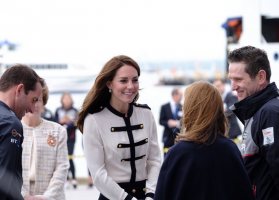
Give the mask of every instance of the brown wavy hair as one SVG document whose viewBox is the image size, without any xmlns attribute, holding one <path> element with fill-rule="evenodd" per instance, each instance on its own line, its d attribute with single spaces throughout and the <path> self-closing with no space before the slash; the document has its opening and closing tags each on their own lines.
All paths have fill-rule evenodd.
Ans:
<svg viewBox="0 0 279 200">
<path fill-rule="evenodd" d="M 93 109 L 99 107 L 110 100 L 111 96 L 111 93 L 109 93 L 109 89 L 107 87 L 107 83 L 108 81 L 112 81 L 116 73 L 119 68 L 125 65 L 128 65 L 133 67 L 137 70 L 138 74 L 139 77 L 140 75 L 140 70 L 139 66 L 133 59 L 129 57 L 124 55 L 120 55 L 112 58 L 106 63 L 97 77 L 93 86 L 85 98 L 81 109 L 78 114 L 78 116 L 76 122 L 77 127 L 83 134 L 83 126 L 85 118 L 91 109 Z M 139 92 L 135 98 L 133 102 L 136 102 L 139 96 Z"/>
<path fill-rule="evenodd" d="M 228 131 L 228 123 L 224 111 L 222 98 L 219 92 L 215 86 L 205 81 L 196 82 L 187 87 L 184 94 L 183 114 L 183 118 L 181 119 L 182 125 L 180 132 L 175 140 L 176 143 L 180 141 L 191 141 L 200 144 L 205 145 L 209 145 L 213 143 L 218 135 L 225 137 Z"/>
</svg>

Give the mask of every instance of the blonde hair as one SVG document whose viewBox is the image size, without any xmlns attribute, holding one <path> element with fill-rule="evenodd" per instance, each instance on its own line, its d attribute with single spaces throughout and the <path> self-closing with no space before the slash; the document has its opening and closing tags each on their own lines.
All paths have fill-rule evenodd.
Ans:
<svg viewBox="0 0 279 200">
<path fill-rule="evenodd" d="M 182 126 L 180 132 L 175 140 L 176 143 L 180 141 L 191 141 L 200 144 L 212 144 L 215 140 L 218 134 L 225 137 L 228 131 L 228 124 L 227 119 L 224 112 L 223 105 L 223 101 L 219 92 L 215 86 L 205 81 L 196 82 L 187 87 L 184 94 L 183 115 L 182 122 Z"/>
<path fill-rule="evenodd" d="M 45 84 L 47 83 L 44 83 L 44 87 L 42 89 L 42 93 L 43 105 L 45 106 L 47 104 L 49 97 L 49 90 L 47 85 Z"/>
</svg>

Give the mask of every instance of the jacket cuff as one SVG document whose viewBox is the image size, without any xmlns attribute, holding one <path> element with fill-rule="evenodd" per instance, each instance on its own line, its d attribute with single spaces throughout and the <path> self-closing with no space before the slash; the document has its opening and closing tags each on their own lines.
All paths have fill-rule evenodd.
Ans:
<svg viewBox="0 0 279 200">
<path fill-rule="evenodd" d="M 150 193 L 152 192 L 146 194 L 146 198 L 149 197 L 153 199 L 154 199 L 154 193 Z"/>
<path fill-rule="evenodd" d="M 133 198 L 134 197 L 128 194 L 124 200 L 132 200 Z"/>
</svg>

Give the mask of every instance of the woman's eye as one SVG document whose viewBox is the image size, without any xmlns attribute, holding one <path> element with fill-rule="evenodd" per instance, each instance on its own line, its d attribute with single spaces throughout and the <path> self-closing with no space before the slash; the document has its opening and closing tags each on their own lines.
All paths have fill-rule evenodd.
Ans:
<svg viewBox="0 0 279 200">
<path fill-rule="evenodd" d="M 123 83 L 127 81 L 125 80 L 120 80 L 120 82 L 124 82 Z"/>
<path fill-rule="evenodd" d="M 138 82 L 138 79 L 135 79 L 132 81 L 137 82 Z"/>
</svg>

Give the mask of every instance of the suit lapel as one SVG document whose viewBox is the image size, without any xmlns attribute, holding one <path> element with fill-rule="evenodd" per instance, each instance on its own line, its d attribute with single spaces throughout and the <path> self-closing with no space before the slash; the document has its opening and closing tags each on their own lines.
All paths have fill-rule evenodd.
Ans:
<svg viewBox="0 0 279 200">
<path fill-rule="evenodd" d="M 171 119 L 175 118 L 174 117 L 172 112 L 170 103 L 168 103 L 167 109 L 168 117 Z"/>
</svg>

